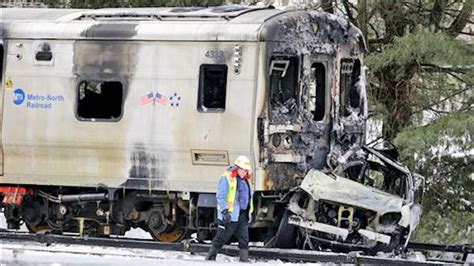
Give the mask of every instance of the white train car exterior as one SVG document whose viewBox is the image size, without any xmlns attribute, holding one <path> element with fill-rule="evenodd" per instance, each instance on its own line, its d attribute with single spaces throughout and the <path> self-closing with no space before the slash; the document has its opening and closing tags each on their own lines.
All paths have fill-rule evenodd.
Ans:
<svg viewBox="0 0 474 266">
<path fill-rule="evenodd" d="M 276 203 L 282 194 L 299 185 L 309 170 L 335 166 L 352 154 L 351 148 L 363 146 L 367 113 L 363 59 L 365 45 L 361 32 L 345 20 L 330 14 L 304 10 L 278 10 L 271 7 L 251 7 L 230 5 L 210 8 L 166 8 L 75 10 L 33 9 L 2 9 L 1 26 L 2 69 L 1 114 L 0 126 L 1 134 L 0 186 L 9 227 L 16 228 L 23 219 L 33 232 L 45 227 L 58 231 L 74 231 L 80 217 L 94 220 L 98 225 L 88 233 L 122 233 L 132 227 L 142 227 L 161 241 L 177 241 L 187 227 L 207 235 L 214 220 L 213 211 L 217 181 L 225 168 L 240 154 L 252 159 L 254 171 L 252 182 L 257 210 L 252 227 L 268 230 L 276 226 L 281 215 Z M 44 200 L 54 203 L 54 207 L 44 207 Z"/>
</svg>

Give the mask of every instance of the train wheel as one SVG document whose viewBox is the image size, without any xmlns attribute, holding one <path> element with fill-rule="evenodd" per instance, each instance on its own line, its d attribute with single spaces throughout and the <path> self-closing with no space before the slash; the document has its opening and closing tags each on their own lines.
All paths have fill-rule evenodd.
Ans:
<svg viewBox="0 0 474 266">
<path fill-rule="evenodd" d="M 181 229 L 175 229 L 175 230 L 158 234 L 154 234 L 153 232 L 150 232 L 150 234 L 153 238 L 154 239 L 163 242 L 171 243 L 173 242 L 177 242 L 185 238 L 186 234 L 186 231 Z"/>
</svg>

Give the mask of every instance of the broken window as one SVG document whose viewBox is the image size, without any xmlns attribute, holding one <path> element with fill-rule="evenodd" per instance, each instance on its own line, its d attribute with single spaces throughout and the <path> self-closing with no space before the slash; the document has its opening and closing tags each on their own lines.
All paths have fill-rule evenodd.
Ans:
<svg viewBox="0 0 474 266">
<path fill-rule="evenodd" d="M 349 163 L 344 170 L 343 176 L 357 182 L 364 184 L 364 185 L 374 187 L 378 189 L 404 198 L 405 196 L 407 175 L 401 172 L 380 160 L 376 157 L 370 155 L 370 159 L 366 161 L 356 161 Z"/>
<path fill-rule="evenodd" d="M 199 90 L 198 101 L 198 110 L 201 112 L 221 112 L 225 111 L 226 95 L 227 73 L 228 69 L 227 65 L 219 64 L 204 64 L 200 66 Z"/>
<path fill-rule="evenodd" d="M 369 160 L 367 165 L 365 169 L 363 169 L 364 173 L 363 180 L 357 180 L 366 185 L 375 187 L 381 190 L 401 197 L 405 197 L 405 192 L 406 180 L 407 176 L 399 171 L 381 162 Z"/>
<path fill-rule="evenodd" d="M 86 120 L 95 121 L 96 119 L 103 120 L 118 121 L 122 115 L 123 93 L 123 86 L 121 82 L 115 81 L 83 81 L 79 83 L 78 90 L 77 117 L 81 120 Z"/>
<path fill-rule="evenodd" d="M 311 78 L 309 88 L 309 110 L 312 112 L 314 121 L 320 121 L 324 119 L 325 113 L 326 86 L 326 69 L 324 63 L 314 63 L 311 67 Z"/>
<path fill-rule="evenodd" d="M 298 60 L 296 56 L 273 56 L 271 60 L 270 69 L 270 99 L 272 106 L 284 105 L 288 100 L 292 99 L 296 100 L 297 91 L 298 69 Z"/>
<path fill-rule="evenodd" d="M 361 72 L 360 61 L 352 59 L 342 59 L 340 69 L 340 102 L 341 108 L 340 110 L 342 115 L 346 116 L 350 114 L 349 107 L 354 109 L 360 107 L 360 98 L 359 91 L 356 85 L 359 80 L 359 77 Z"/>
</svg>

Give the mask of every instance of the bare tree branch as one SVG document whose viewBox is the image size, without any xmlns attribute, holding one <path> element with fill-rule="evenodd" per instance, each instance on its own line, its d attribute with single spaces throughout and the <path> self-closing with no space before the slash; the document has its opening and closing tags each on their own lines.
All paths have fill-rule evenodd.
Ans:
<svg viewBox="0 0 474 266">
<path fill-rule="evenodd" d="M 431 12 L 429 18 L 429 23 L 437 28 L 438 28 L 440 22 L 442 18 L 443 12 L 446 6 L 447 2 L 447 0 L 436 0 L 434 4 Z"/>
<path fill-rule="evenodd" d="M 474 33 L 470 32 L 461 32 L 458 34 L 463 35 L 474 36 Z"/>
<path fill-rule="evenodd" d="M 431 107 L 430 107 L 428 108 L 427 109 L 436 113 L 444 114 L 448 114 L 451 112 L 449 111 L 438 110 Z"/>
<path fill-rule="evenodd" d="M 468 83 L 468 82 L 457 75 L 451 72 L 448 72 L 446 73 L 459 81 L 463 82 L 464 83 Z"/>
<path fill-rule="evenodd" d="M 334 13 L 334 9 L 333 0 L 321 0 L 321 6 L 323 9 L 325 11 L 329 13 Z"/>
<path fill-rule="evenodd" d="M 385 43 L 386 41 L 386 39 L 384 38 L 379 38 L 377 39 L 372 39 L 368 40 L 369 44 L 374 44 Z"/>
<path fill-rule="evenodd" d="M 463 89 L 455 92 L 448 96 L 436 102 L 432 103 L 417 110 L 412 112 L 411 115 L 413 115 L 419 113 L 423 111 L 431 108 L 443 102 L 452 98 L 469 90 L 473 88 L 470 87 L 467 87 Z"/>
<path fill-rule="evenodd" d="M 464 4 L 462 9 L 458 15 L 451 24 L 447 31 L 448 34 L 454 37 L 456 37 L 465 27 L 467 23 L 470 19 L 472 15 L 472 5 L 468 2 L 464 3 Z"/>
<path fill-rule="evenodd" d="M 353 13 L 352 13 L 350 5 L 348 0 L 342 0 L 342 3 L 344 7 L 346 13 L 349 19 L 349 21 L 358 27 L 358 22 L 354 17 Z"/>
<path fill-rule="evenodd" d="M 463 1 L 456 0 L 452 2 L 447 4 L 446 6 L 447 8 L 453 6 L 453 5 L 461 3 Z"/>
<path fill-rule="evenodd" d="M 369 23 L 369 26 L 375 34 L 376 38 L 376 39 L 380 39 L 380 35 L 376 28 L 375 27 L 372 23 Z M 370 40 L 367 41 L 370 43 Z"/>
<path fill-rule="evenodd" d="M 434 64 L 424 63 L 425 64 L 420 64 L 423 70 L 427 72 L 451 72 L 464 74 L 469 70 L 473 68 L 468 66 L 466 67 L 447 67 L 435 65 Z"/>
</svg>

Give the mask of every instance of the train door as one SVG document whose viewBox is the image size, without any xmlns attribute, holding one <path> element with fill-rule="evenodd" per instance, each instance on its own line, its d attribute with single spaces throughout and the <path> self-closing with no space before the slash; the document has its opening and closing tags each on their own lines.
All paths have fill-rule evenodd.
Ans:
<svg viewBox="0 0 474 266">
<path fill-rule="evenodd" d="M 309 124 L 314 126 L 308 127 L 307 131 L 313 133 L 315 150 L 310 160 L 311 168 L 320 169 L 324 167 L 326 160 L 326 156 L 329 151 L 330 135 L 329 133 L 331 129 L 330 116 L 331 103 L 330 90 L 332 67 L 330 58 L 325 55 L 316 55 L 311 57 L 309 72 L 310 74 L 307 86 L 307 98 L 308 100 L 306 106 L 307 110 L 312 116 L 312 120 Z"/>
<path fill-rule="evenodd" d="M 299 184 L 299 180 L 303 178 L 310 169 L 321 169 L 326 164 L 326 157 L 329 151 L 330 113 L 330 80 L 332 68 L 332 57 L 322 54 L 308 56 L 288 55 L 274 55 L 270 58 L 268 92 L 268 115 L 266 123 L 266 131 L 264 141 L 264 149 L 268 163 L 268 176 L 274 189 L 286 189 Z"/>
<path fill-rule="evenodd" d="M 357 58 L 341 58 L 339 63 L 340 67 L 339 80 L 339 109 L 337 112 L 339 115 L 339 128 L 344 128 L 344 134 L 340 134 L 339 143 L 343 145 L 343 150 L 348 150 L 351 146 L 356 145 L 361 146 L 365 140 L 365 122 L 367 115 L 367 100 L 365 90 L 365 73 L 361 66 L 361 61 Z"/>
<path fill-rule="evenodd" d="M 326 119 L 328 101 L 327 98 L 328 94 L 327 69 L 328 61 L 319 59 L 312 60 L 310 71 L 310 80 L 308 88 L 308 109 L 313 116 L 313 121 L 318 122 L 325 121 Z"/>
<path fill-rule="evenodd" d="M 269 143 L 267 146 L 269 150 L 269 161 L 272 163 L 297 163 L 299 160 L 298 155 L 294 152 L 292 143 L 296 134 L 301 131 L 301 124 L 299 120 L 299 104 L 300 99 L 299 94 L 299 75 L 300 57 L 293 55 L 272 55 L 269 67 L 269 72 L 268 117 L 268 126 L 267 131 Z"/>
</svg>

